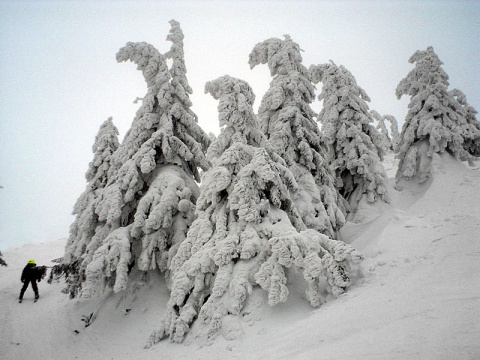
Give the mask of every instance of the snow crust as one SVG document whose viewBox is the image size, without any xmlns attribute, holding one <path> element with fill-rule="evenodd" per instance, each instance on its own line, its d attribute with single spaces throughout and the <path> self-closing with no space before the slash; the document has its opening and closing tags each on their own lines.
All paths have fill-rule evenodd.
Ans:
<svg viewBox="0 0 480 360">
<path fill-rule="evenodd" d="M 65 285 L 57 283 L 48 284 L 43 281 L 39 284 L 40 300 L 34 304 L 32 289 L 27 290 L 22 304 L 18 304 L 21 271 L 27 260 L 33 257 L 38 264 L 52 266 L 51 260 L 63 255 L 66 238 L 44 244 L 23 246 L 3 253 L 8 267 L 0 266 L 0 359 L 35 359 L 113 359 L 117 360 L 144 359 L 356 359 L 478 359 L 480 355 L 480 289 L 478 277 L 480 270 L 480 241 L 480 170 L 460 163 L 447 154 L 434 154 L 432 162 L 433 177 L 422 184 L 406 182 L 401 193 L 392 187 L 398 162 L 389 153 L 383 163 L 390 181 L 389 188 L 391 202 L 360 203 L 358 207 L 364 221 L 356 223 L 347 222 L 340 233 L 343 240 L 349 242 L 366 256 L 362 266 L 366 277 L 348 292 L 316 309 L 303 300 L 306 284 L 298 279 L 291 279 L 288 300 L 274 307 L 267 305 L 267 293 L 259 289 L 253 289 L 248 308 L 243 309 L 242 317 L 227 316 L 222 325 L 222 334 L 211 344 L 204 341 L 202 337 L 189 336 L 183 344 L 162 342 L 148 350 L 144 349 L 145 340 L 165 311 L 169 296 L 164 277 L 149 271 L 148 279 L 134 269 L 125 291 L 118 293 L 111 292 L 88 301 L 81 299 L 70 300 L 60 291 Z"/>
</svg>

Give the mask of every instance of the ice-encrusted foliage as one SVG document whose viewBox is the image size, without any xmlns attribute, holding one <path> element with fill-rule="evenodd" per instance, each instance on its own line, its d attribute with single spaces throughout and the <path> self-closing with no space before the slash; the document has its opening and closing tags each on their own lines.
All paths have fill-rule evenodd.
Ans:
<svg viewBox="0 0 480 360">
<path fill-rule="evenodd" d="M 73 208 L 74 221 L 70 227 L 70 232 L 65 249 L 65 253 L 62 260 L 61 267 L 70 269 L 65 274 L 65 279 L 67 287 L 64 291 L 69 293 L 71 298 L 77 296 L 81 288 L 81 284 L 85 279 L 85 267 L 79 266 L 83 261 L 83 257 L 91 243 L 96 230 L 101 224 L 97 213 L 96 208 L 108 181 L 113 159 L 113 155 L 119 146 L 118 137 L 118 131 L 113 122 L 111 117 L 101 125 L 92 148 L 94 156 L 85 175 L 87 181 L 87 185 L 85 190 L 77 200 Z"/>
<path fill-rule="evenodd" d="M 450 90 L 448 94 L 455 98 L 462 107 L 465 115 L 465 119 L 467 123 L 460 125 L 460 131 L 465 134 L 466 134 L 473 129 L 474 133 L 468 136 L 465 136 L 463 145 L 465 150 L 470 154 L 475 157 L 480 157 L 480 123 L 476 117 L 477 112 L 475 108 L 468 103 L 465 94 L 461 91 L 457 89 Z M 474 131 L 475 127 L 479 131 Z M 470 163 L 472 163 L 472 159 L 470 159 Z"/>
<path fill-rule="evenodd" d="M 227 76 L 206 83 L 206 91 L 219 101 L 219 120 L 224 128 L 209 150 L 208 155 L 213 167 L 205 174 L 201 187 L 201 194 L 196 205 L 197 217 L 170 264 L 173 275 L 171 297 L 164 317 L 159 327 L 151 336 L 147 346 L 151 346 L 167 336 L 174 342 L 181 342 L 196 318 L 203 325 L 208 339 L 213 339 L 221 328 L 225 316 L 241 314 L 255 285 L 259 285 L 268 292 L 268 301 L 271 306 L 285 301 L 288 295 L 287 280 L 287 269 L 292 268 L 302 272 L 308 284 L 307 296 L 312 306 L 319 306 L 324 300 L 320 284 L 326 280 L 328 292 L 335 296 L 341 294 L 350 283 L 348 276 L 361 256 L 350 246 L 304 227 L 290 195 L 298 190 L 297 182 L 281 157 L 276 156 L 275 152 L 261 132 L 252 109 L 254 96 L 247 82 Z M 302 229 L 296 228 L 295 221 Z"/>
<path fill-rule="evenodd" d="M 207 170 L 209 165 L 205 155 L 210 139 L 198 125 L 196 116 L 190 108 L 192 104 L 188 95 L 192 92 L 187 80 L 183 48 L 183 35 L 178 22 L 172 20 L 170 33 L 167 38 L 172 44 L 170 50 L 164 55 L 151 45 L 144 42 L 129 43 L 118 51 L 116 58 L 118 62 L 133 61 L 142 72 L 147 85 L 147 92 L 129 130 L 119 148 L 112 156 L 114 166 L 110 169 L 108 182 L 97 202 L 95 210 L 100 223 L 82 257 L 82 266 L 87 275 L 85 282 L 92 289 L 99 280 L 101 272 L 107 268 L 99 266 L 106 247 L 110 248 L 112 240 L 119 246 L 118 234 L 122 234 L 121 243 L 125 250 L 128 239 L 132 254 L 123 257 L 122 263 L 128 260 L 130 266 L 137 265 L 141 271 L 156 270 L 166 271 L 170 260 L 179 244 L 185 238 L 187 231 L 193 220 L 196 200 L 200 193 L 195 180 L 200 181 L 199 168 Z M 127 278 L 122 264 L 122 274 L 113 275 L 103 274 L 123 281 L 113 287 L 114 292 L 124 289 L 123 283 Z M 82 296 L 91 296 L 98 291 L 83 290 Z M 167 66 L 166 58 L 172 58 L 171 68 Z M 120 268 L 110 268 L 115 272 Z"/>
<path fill-rule="evenodd" d="M 170 20 L 171 28 L 169 35 L 167 36 L 167 40 L 172 42 L 171 49 L 164 55 L 168 59 L 172 59 L 172 64 L 170 68 L 171 84 L 175 90 L 175 94 L 184 105 L 185 108 L 189 108 L 192 104 L 189 95 L 193 92 L 186 77 L 187 68 L 186 68 L 184 54 L 184 45 L 183 43 L 184 35 L 180 27 L 180 23 L 174 20 Z M 196 115 L 192 112 L 189 112 L 191 116 L 196 119 Z"/>
<path fill-rule="evenodd" d="M 400 136 L 398 124 L 397 119 L 392 115 L 384 115 L 383 117 L 385 120 L 390 122 L 390 130 L 392 149 L 395 152 L 399 151 L 398 150 L 398 145 L 400 140 Z"/>
<path fill-rule="evenodd" d="M 465 96 L 457 90 L 449 91 L 448 76 L 442 68 L 443 63 L 434 51 L 433 47 L 429 47 L 425 50 L 417 50 L 408 61 L 416 65 L 396 88 L 396 95 L 399 99 L 404 95 L 410 96 L 409 109 L 402 130 L 398 149 L 399 167 L 396 175 L 397 181 L 404 179 L 409 180 L 415 177 L 421 184 L 431 176 L 432 158 L 434 153 L 450 152 L 459 160 L 472 162 L 478 154 L 478 147 L 480 134 L 478 124 L 474 118 L 475 110 L 466 103 Z"/>
<path fill-rule="evenodd" d="M 182 169 L 174 165 L 164 165 L 158 169 L 155 177 L 144 196 L 139 200 L 131 232 L 132 238 L 141 241 L 142 248 L 137 260 L 138 268 L 145 271 L 157 268 L 165 272 L 168 268 L 169 262 L 181 242 L 185 239 L 188 228 L 193 221 L 195 207 L 194 202 L 199 196 L 197 185 Z"/>
<path fill-rule="evenodd" d="M 315 114 L 310 105 L 315 97 L 315 87 L 311 82 L 308 70 L 303 66 L 300 47 L 286 34 L 284 40 L 272 38 L 257 44 L 252 51 L 249 57 L 249 63 L 251 68 L 261 64 L 268 64 L 273 79 L 269 89 L 263 97 L 258 113 L 261 129 L 266 135 L 277 154 L 283 158 L 294 175 L 299 186 L 299 190 L 294 199 L 302 218 L 306 226 L 332 236 L 342 227 L 345 221 L 344 206 L 334 186 L 334 178 L 329 166 L 327 156 L 327 148 L 324 144 L 320 130 L 314 119 Z"/>
<path fill-rule="evenodd" d="M 387 186 L 388 178 L 381 162 L 385 151 L 384 138 L 371 123 L 373 119 L 366 102 L 371 100 L 363 89 L 357 85 L 355 78 L 344 66 L 337 66 L 334 62 L 321 65 L 311 65 L 310 70 L 314 84 L 322 82 L 322 90 L 317 99 L 323 100 L 323 107 L 318 116 L 318 120 L 322 125 L 322 129 L 331 154 L 331 166 L 336 175 L 336 185 L 340 193 L 349 203 L 351 212 L 355 213 L 358 203 L 364 195 L 369 203 L 379 200 L 388 201 Z"/>
<path fill-rule="evenodd" d="M 74 207 L 73 212 L 75 219 L 70 228 L 70 232 L 62 262 L 64 266 L 78 265 L 92 238 L 99 223 L 99 218 L 95 211 L 99 199 L 108 181 L 108 175 L 112 162 L 112 155 L 119 148 L 118 131 L 113 122 L 111 117 L 101 125 L 92 148 L 94 154 L 94 158 L 90 164 L 85 176 L 87 181 L 87 185 L 85 190 L 78 199 Z M 66 280 L 71 293 L 76 294 L 80 285 L 78 281 L 80 278 L 79 269 L 75 266 L 76 271 L 72 271 L 71 275 Z"/>
<path fill-rule="evenodd" d="M 105 186 L 108 180 L 108 175 L 111 165 L 113 155 L 119 146 L 118 136 L 119 134 L 118 130 L 115 126 L 111 117 L 102 124 L 96 137 L 92 149 L 94 153 L 94 160 L 89 164 L 89 168 L 85 176 L 87 181 L 93 184 L 97 189 Z"/>
<path fill-rule="evenodd" d="M 391 115 L 382 115 L 374 110 L 370 110 L 373 119 L 377 121 L 376 129 L 379 131 L 382 136 L 382 146 L 385 150 L 385 152 L 390 151 L 394 152 L 398 144 L 399 138 L 398 124 L 396 118 Z M 390 132 L 387 127 L 386 121 L 390 122 Z"/>
<path fill-rule="evenodd" d="M 111 232 L 105 239 L 102 244 L 95 253 L 92 260 L 86 267 L 86 280 L 82 290 L 82 297 L 91 297 L 97 294 L 101 294 L 106 286 L 110 285 L 116 293 L 126 288 L 127 281 L 132 254 L 131 253 L 130 226 L 119 228 Z"/>
</svg>

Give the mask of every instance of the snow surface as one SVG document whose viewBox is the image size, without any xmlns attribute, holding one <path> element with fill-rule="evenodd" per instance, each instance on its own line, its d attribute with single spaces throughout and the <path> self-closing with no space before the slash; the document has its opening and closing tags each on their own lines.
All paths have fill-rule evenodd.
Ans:
<svg viewBox="0 0 480 360">
<path fill-rule="evenodd" d="M 151 275 L 145 285 L 116 294 L 112 293 L 95 300 L 68 300 L 68 296 L 61 293 L 62 283 L 47 284 L 46 279 L 39 284 L 40 300 L 33 304 L 33 291 L 28 288 L 22 304 L 18 303 L 21 270 L 29 258 L 34 258 L 39 265 L 52 265 L 51 260 L 63 255 L 66 239 L 44 244 L 23 246 L 6 252 L 3 257 L 9 266 L 0 268 L 0 359 L 116 359 L 361 359 L 480 359 L 480 169 L 468 167 L 447 155 L 434 155 L 435 176 L 423 184 L 403 183 L 401 192 L 390 188 L 391 203 L 361 203 L 356 223 L 347 223 L 341 232 L 342 238 L 364 253 L 364 278 L 348 292 L 315 310 L 301 298 L 305 289 L 300 285 L 292 287 L 287 301 L 274 307 L 266 306 L 266 292 L 259 289 L 252 294 L 254 306 L 243 310 L 241 318 L 231 316 L 223 323 L 222 334 L 212 343 L 205 343 L 200 335 L 195 339 L 195 330 L 181 345 L 163 341 L 147 351 L 143 348 L 166 308 L 168 293 L 162 276 Z M 397 163 L 390 154 L 384 162 L 392 186 Z M 84 315 L 90 318 L 90 326 L 85 327 Z"/>
</svg>

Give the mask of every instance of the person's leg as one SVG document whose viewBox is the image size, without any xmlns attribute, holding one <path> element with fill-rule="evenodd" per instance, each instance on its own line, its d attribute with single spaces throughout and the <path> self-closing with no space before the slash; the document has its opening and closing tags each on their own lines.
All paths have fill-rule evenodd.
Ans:
<svg viewBox="0 0 480 360">
<path fill-rule="evenodd" d="M 33 290 L 34 290 L 35 295 L 35 299 L 38 299 L 39 297 L 38 289 L 37 285 L 36 280 L 32 280 L 31 282 Z"/>
<path fill-rule="evenodd" d="M 23 288 L 22 286 L 20 293 L 19 300 L 22 300 L 25 292 L 29 284 L 29 281 L 25 281 L 23 284 Z"/>
</svg>

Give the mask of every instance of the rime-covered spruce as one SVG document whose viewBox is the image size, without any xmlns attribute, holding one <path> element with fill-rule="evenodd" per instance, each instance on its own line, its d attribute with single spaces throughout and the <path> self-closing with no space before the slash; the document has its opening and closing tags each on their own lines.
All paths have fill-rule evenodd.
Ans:
<svg viewBox="0 0 480 360">
<path fill-rule="evenodd" d="M 348 202 L 350 212 L 354 214 L 361 199 L 365 195 L 368 202 L 374 202 L 378 200 L 389 201 L 387 190 L 388 179 L 381 161 L 386 150 L 383 137 L 372 124 L 373 119 L 366 102 L 371 100 L 363 89 L 357 85 L 355 78 L 344 66 L 338 66 L 333 62 L 320 65 L 313 65 L 309 68 L 314 83 L 322 82 L 322 90 L 317 99 L 323 100 L 323 108 L 318 116 L 318 120 L 322 125 L 325 140 L 329 146 L 332 168 L 336 176 L 336 185 L 340 193 Z"/>
<path fill-rule="evenodd" d="M 302 59 L 299 45 L 292 40 L 289 36 L 285 34 L 285 39 L 272 38 L 257 44 L 249 55 L 249 63 L 251 68 L 261 64 L 268 64 L 273 79 L 268 90 L 262 98 L 258 113 L 261 128 L 269 140 L 277 154 L 284 159 L 289 169 L 294 175 L 299 188 L 293 199 L 304 223 L 309 228 L 314 229 L 332 237 L 336 237 L 337 231 L 344 225 L 346 212 L 345 205 L 334 186 L 334 176 L 330 169 L 328 159 L 328 151 L 318 125 L 314 120 L 315 113 L 310 106 L 315 96 L 315 88 L 311 81 L 309 72 L 302 64 Z"/>
<path fill-rule="evenodd" d="M 400 134 L 398 128 L 398 123 L 395 117 L 391 115 L 380 115 L 376 110 L 371 110 L 370 112 L 373 118 L 377 123 L 376 129 L 379 131 L 382 136 L 382 147 L 386 149 L 386 151 L 395 152 L 397 148 Z M 390 132 L 387 128 L 386 121 L 390 122 Z"/>
<path fill-rule="evenodd" d="M 165 55 L 146 42 L 129 43 L 117 53 L 117 62 L 133 61 L 142 73 L 147 85 L 147 92 L 129 130 L 122 143 L 111 157 L 111 166 L 108 172 L 108 181 L 96 203 L 95 210 L 99 222 L 91 239 L 81 255 L 81 268 L 86 275 L 81 284 L 81 297 L 89 297 L 100 294 L 108 287 L 116 292 L 126 289 L 129 275 L 134 266 L 141 271 L 157 270 L 164 271 L 169 281 L 169 263 L 179 245 L 184 239 L 194 216 L 195 203 L 199 195 L 199 188 L 195 181 L 200 181 L 199 168 L 207 170 L 209 166 L 205 155 L 210 139 L 198 125 L 196 116 L 190 108 L 192 104 L 188 96 L 192 91 L 187 80 L 183 49 L 183 34 L 178 22 L 172 20 L 170 33 L 167 38 L 172 44 L 170 49 Z M 172 60 L 170 68 L 166 64 L 167 57 Z"/>
<path fill-rule="evenodd" d="M 182 342 L 194 321 L 198 324 L 197 331 L 208 340 L 214 339 L 227 317 L 241 314 L 254 287 L 259 284 L 268 294 L 268 304 L 273 305 L 286 301 L 288 294 L 287 282 L 288 270 L 301 272 L 308 284 L 307 297 L 312 306 L 319 306 L 325 301 L 323 290 L 335 297 L 343 293 L 350 283 L 349 275 L 361 257 L 351 246 L 305 227 L 299 215 L 292 197 L 300 189 L 294 176 L 283 159 L 262 133 L 252 109 L 254 95 L 249 85 L 243 81 L 226 75 L 206 84 L 205 91 L 219 101 L 218 109 L 221 133 L 209 148 L 207 155 L 213 167 L 205 173 L 196 207 L 197 218 L 192 225 L 185 240 L 181 244 L 171 263 L 172 281 L 171 296 L 161 325 L 151 334 L 147 348 L 167 337 L 175 342 Z M 324 281 L 327 289 L 321 287 Z"/>
<path fill-rule="evenodd" d="M 112 163 L 112 156 L 119 146 L 118 135 L 118 131 L 113 123 L 112 118 L 108 118 L 101 126 L 96 136 L 92 149 L 94 153 L 94 157 L 85 176 L 87 181 L 87 185 L 85 190 L 77 200 L 73 210 L 75 216 L 75 220 L 70 227 L 70 231 L 61 265 L 56 266 L 64 269 L 69 268 L 68 272 L 63 271 L 66 276 L 67 287 L 64 291 L 69 294 L 71 298 L 76 297 L 81 288 L 81 282 L 84 281 L 84 269 L 80 266 L 83 260 L 83 257 L 94 235 L 97 228 L 103 225 L 96 212 L 96 207 L 108 180 L 108 176 Z"/>
<path fill-rule="evenodd" d="M 473 162 L 475 157 L 480 156 L 480 125 L 475 116 L 477 111 L 467 103 L 465 95 L 459 89 L 448 90 L 448 76 L 442 68 L 443 63 L 434 51 L 433 47 L 428 47 L 425 51 L 418 50 L 410 57 L 409 62 L 416 65 L 396 88 L 396 95 L 399 99 L 404 95 L 410 96 L 407 115 L 402 129 L 397 156 L 400 160 L 396 177 L 397 181 L 415 179 L 420 183 L 424 182 L 431 176 L 432 168 L 432 158 L 434 153 L 449 152 L 459 160 Z"/>
</svg>

